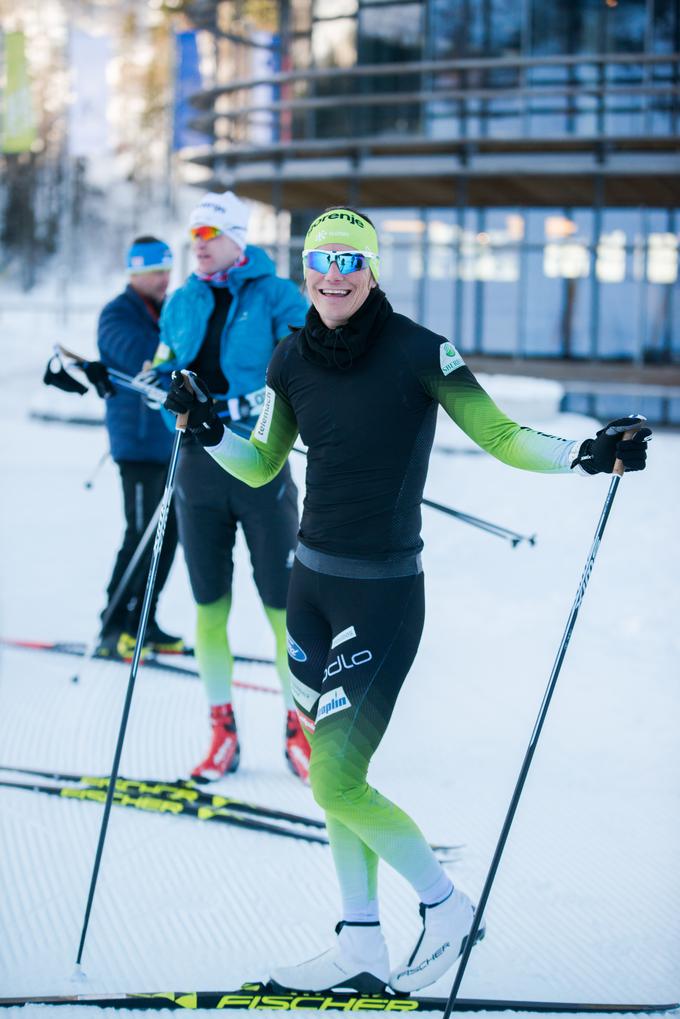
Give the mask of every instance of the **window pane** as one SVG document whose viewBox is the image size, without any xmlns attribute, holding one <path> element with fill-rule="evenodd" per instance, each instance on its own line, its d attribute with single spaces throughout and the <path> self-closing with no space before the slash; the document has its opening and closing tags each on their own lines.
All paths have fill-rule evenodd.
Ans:
<svg viewBox="0 0 680 1019">
<path fill-rule="evenodd" d="M 543 209 L 529 209 L 525 210 L 525 218 L 526 226 L 525 235 L 529 244 L 537 244 L 542 245 L 546 237 L 546 222 L 547 218 L 552 216 L 560 217 L 564 216 L 563 209 L 547 207 Z"/>
<path fill-rule="evenodd" d="M 431 35 L 430 48 L 433 58 L 437 59 L 454 58 L 467 55 L 468 25 L 469 21 L 464 0 L 430 0 L 428 9 Z"/>
<path fill-rule="evenodd" d="M 425 326 L 435 332 L 449 338 L 453 338 L 455 286 L 453 278 L 441 278 L 428 275 L 425 285 Z M 453 260 L 450 249 L 445 249 L 445 257 L 452 270 Z"/>
<path fill-rule="evenodd" d="M 529 251 L 526 257 L 527 273 L 527 292 L 528 296 L 523 347 L 528 355 L 558 356 L 561 352 L 562 343 L 561 332 L 562 302 L 562 280 L 555 278 L 546 278 L 543 272 L 543 252 L 534 248 Z"/>
<path fill-rule="evenodd" d="M 617 0 L 616 6 L 601 5 L 604 23 L 604 52 L 626 53 L 631 52 L 639 52 L 644 50 L 647 19 L 647 5 L 646 0 Z"/>
<path fill-rule="evenodd" d="M 654 0 L 653 11 L 653 50 L 658 53 L 676 52 L 680 47 L 680 10 L 676 0 Z"/>
<path fill-rule="evenodd" d="M 521 46 L 522 22 L 522 4 L 514 0 L 485 0 L 472 4 L 469 12 L 468 45 L 468 55 L 491 56 L 500 56 L 509 52 L 518 53 Z"/>
<path fill-rule="evenodd" d="M 290 7 L 290 11 L 291 27 L 294 32 L 309 33 L 311 25 L 311 13 L 309 0 L 291 0 Z"/>
<path fill-rule="evenodd" d="M 627 273 L 623 280 L 608 280 L 600 277 L 599 290 L 599 325 L 597 343 L 597 356 L 601 358 L 632 358 L 638 355 L 638 340 L 640 324 L 640 291 Z M 626 258 L 624 268 L 629 267 L 630 263 Z"/>
<path fill-rule="evenodd" d="M 424 40 L 424 7 L 418 3 L 380 5 L 361 8 L 359 15 L 359 62 L 368 64 L 403 63 L 422 59 Z M 375 105 L 363 107 L 355 122 L 355 133 L 366 134 L 419 131 L 421 123 L 423 104 L 415 103 L 380 105 L 380 94 L 387 93 L 417 91 L 422 88 L 422 77 L 419 73 L 383 75 L 363 79 L 362 86 L 366 93 L 375 97 Z"/>
<path fill-rule="evenodd" d="M 517 321 L 519 306 L 519 289 L 517 283 L 492 281 L 486 281 L 483 285 L 483 329 L 481 341 L 481 348 L 484 353 L 495 354 L 514 354 L 517 350 Z"/>
<path fill-rule="evenodd" d="M 422 273 L 422 259 L 419 247 L 398 241 L 392 234 L 381 235 L 380 252 L 380 285 L 385 291 L 394 310 L 415 319 L 418 317 L 418 287 Z"/>
<path fill-rule="evenodd" d="M 463 353 L 478 352 L 479 347 L 477 339 L 477 327 L 479 319 L 476 306 L 478 290 L 478 284 L 472 280 L 464 280 L 456 290 L 456 294 L 460 296 L 461 306 L 458 312 L 460 316 L 460 335 L 456 340 L 454 336 L 454 341 Z"/>
<path fill-rule="evenodd" d="M 449 209 L 431 209 L 426 217 L 426 277 L 424 285 L 424 307 L 426 327 L 449 338 L 453 339 L 456 265 L 456 251 L 458 228 L 455 223 L 453 211 Z"/>
<path fill-rule="evenodd" d="M 680 346 L 678 334 L 677 296 L 670 285 L 648 285 L 646 289 L 645 316 L 645 337 L 643 355 L 645 361 L 653 363 L 667 363 L 673 359 L 673 351 L 675 351 L 676 359 Z M 675 306 L 675 338 L 673 334 L 673 306 Z"/>
<path fill-rule="evenodd" d="M 544 3 L 539 0 L 531 0 L 531 50 L 533 54 L 573 54 L 599 52 L 600 48 L 602 0 L 581 0 L 577 3 L 572 0 L 556 0 L 550 3 Z"/>
<path fill-rule="evenodd" d="M 315 22 L 312 31 L 312 51 L 315 67 L 351 67 L 357 62 L 356 43 L 356 21 L 350 17 L 329 22 Z"/>
<path fill-rule="evenodd" d="M 564 284 L 561 338 L 561 345 L 562 356 L 576 358 L 591 356 L 590 326 L 591 316 L 591 295 L 592 281 L 591 276 L 566 280 Z"/>
<path fill-rule="evenodd" d="M 313 16 L 317 19 L 330 19 L 355 15 L 357 11 L 358 0 L 314 0 L 313 7 Z"/>
<path fill-rule="evenodd" d="M 422 59 L 424 8 L 419 2 L 406 4 L 393 4 L 362 8 L 359 15 L 360 55 L 360 62 L 371 63 L 381 63 Z"/>
<path fill-rule="evenodd" d="M 420 282 L 423 274 L 422 253 L 422 237 L 425 227 L 417 211 L 412 208 L 400 209 L 368 209 L 367 213 L 375 224 L 380 241 L 380 282 L 395 310 L 412 318 L 418 318 L 418 303 Z"/>
</svg>

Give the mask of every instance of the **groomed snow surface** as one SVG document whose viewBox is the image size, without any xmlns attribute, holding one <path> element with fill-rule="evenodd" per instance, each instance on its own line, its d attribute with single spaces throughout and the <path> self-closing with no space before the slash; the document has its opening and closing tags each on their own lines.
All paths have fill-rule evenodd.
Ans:
<svg viewBox="0 0 680 1019">
<path fill-rule="evenodd" d="M 614 1002 L 674 1001 L 680 994 L 680 839 L 678 555 L 679 435 L 659 434 L 650 448 L 650 469 L 621 484 L 487 911 L 487 938 L 473 953 L 461 991 L 462 996 Z M 513 470 L 478 454 L 450 422 L 441 422 L 425 495 L 539 538 L 535 547 L 510 544 L 431 510 L 423 509 L 428 617 L 420 651 L 370 773 L 372 782 L 412 814 L 432 841 L 465 844 L 449 874 L 473 899 L 481 889 L 609 485 L 608 478 L 544 477 Z M 296 962 L 324 950 L 341 915 L 329 849 L 194 820 L 113 808 L 83 961 L 87 981 L 71 982 L 102 811 L 98 806 L 0 787 L 0 995 L 227 989 L 267 976 L 270 965 Z M 13 638 L 89 640 L 95 632 L 122 522 L 118 478 L 109 461 L 89 492 L 82 485 L 107 445 L 103 428 L 31 420 L 26 411 L 39 394 L 42 370 L 55 337 L 88 353 L 92 333 L 19 314 L 4 324 L 6 376 L 0 408 L 4 436 L 2 550 L 3 574 L 0 633 Z M 56 655 L 3 649 L 0 694 L 0 764 L 102 774 L 110 770 L 128 676 L 125 665 L 90 663 L 72 683 L 80 661 Z M 185 775 L 205 749 L 208 732 L 204 694 L 198 681 L 140 669 L 121 766 L 125 776 L 173 779 Z M 283 708 L 280 696 L 240 689 L 234 698 L 243 751 L 240 772 L 213 788 L 259 804 L 319 816 L 309 791 L 287 771 L 283 758 Z M 246 549 L 239 541 L 230 636 L 239 654 L 272 654 L 273 643 L 254 589 Z M 409 947 L 420 928 L 415 894 L 383 865 L 380 888 L 384 926 L 394 962 Z M 192 639 L 193 606 L 179 552 L 158 613 L 162 626 Z M 566 415 L 526 422 L 573 438 L 592 434 L 593 421 Z M 244 664 L 236 678 L 276 688 L 273 669 Z M 45 1012 L 34 1006 L 5 1012 L 9 1019 Z M 427 992 L 448 994 L 451 974 Z M 69 1006 L 54 1014 L 64 1019 L 83 1011 Z M 303 462 L 291 462 L 302 491 Z"/>
</svg>

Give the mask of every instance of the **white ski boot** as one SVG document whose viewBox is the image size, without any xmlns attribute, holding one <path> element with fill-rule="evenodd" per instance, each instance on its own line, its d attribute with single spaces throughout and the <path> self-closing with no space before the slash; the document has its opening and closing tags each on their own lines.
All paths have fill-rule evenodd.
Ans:
<svg viewBox="0 0 680 1019">
<path fill-rule="evenodd" d="M 357 923 L 341 921 L 336 927 L 337 942 L 332 948 L 313 958 L 291 967 L 282 967 L 271 971 L 270 984 L 277 990 L 288 990 L 324 992 L 334 989 L 351 989 L 363 994 L 378 994 L 384 992 L 389 979 L 390 968 L 387 948 L 379 922 Z"/>
<path fill-rule="evenodd" d="M 392 972 L 389 983 L 394 990 L 400 992 L 410 992 L 429 986 L 441 977 L 455 962 L 463 951 L 474 916 L 474 907 L 468 896 L 454 888 L 448 897 L 439 903 L 430 906 L 420 903 L 420 913 L 423 920 L 423 930 L 414 948 L 408 958 Z M 480 926 L 475 941 L 481 940 L 486 932 L 484 926 Z"/>
</svg>

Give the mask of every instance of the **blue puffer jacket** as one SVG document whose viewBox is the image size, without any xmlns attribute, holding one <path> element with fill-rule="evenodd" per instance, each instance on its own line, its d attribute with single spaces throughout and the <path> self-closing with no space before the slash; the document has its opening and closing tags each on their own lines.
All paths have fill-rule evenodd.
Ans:
<svg viewBox="0 0 680 1019">
<path fill-rule="evenodd" d="M 221 341 L 220 366 L 229 383 L 229 397 L 236 397 L 254 392 L 264 386 L 266 368 L 277 342 L 289 334 L 291 326 L 299 327 L 304 323 L 307 305 L 294 282 L 276 276 L 274 263 L 262 249 L 248 245 L 245 251 L 247 262 L 229 271 L 227 284 L 232 297 Z M 163 372 L 184 368 L 191 364 L 199 352 L 214 305 L 213 289 L 193 273 L 181 288 L 174 292 L 164 306 L 160 321 L 161 341 L 154 363 L 156 369 Z"/>
<path fill-rule="evenodd" d="M 98 326 L 98 346 L 101 359 L 109 367 L 134 375 L 141 371 L 144 362 L 152 360 L 158 344 L 159 326 L 153 319 L 142 298 L 129 284 L 125 291 L 105 306 L 100 315 Z M 117 388 L 116 395 L 106 401 L 105 410 L 112 457 L 116 461 L 125 461 L 167 463 L 172 445 L 172 439 L 158 411 L 151 410 L 136 393 Z"/>
</svg>

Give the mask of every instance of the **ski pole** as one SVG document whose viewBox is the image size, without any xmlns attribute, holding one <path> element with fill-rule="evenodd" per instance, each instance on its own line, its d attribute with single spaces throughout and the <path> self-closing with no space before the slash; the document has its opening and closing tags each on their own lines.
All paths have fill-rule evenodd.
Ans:
<svg viewBox="0 0 680 1019">
<path fill-rule="evenodd" d="M 624 469 L 622 461 L 618 458 L 614 464 L 613 475 L 592 543 L 550 676 L 510 803 L 476 909 L 471 928 L 465 940 L 465 945 L 442 1019 L 448 1019 L 453 1009 L 471 952 L 477 937 L 486 905 L 507 840 L 540 735 L 557 682 L 583 598 L 587 587 L 611 509 Z M 636 429 L 624 432 L 623 441 L 632 438 Z"/>
<path fill-rule="evenodd" d="M 96 885 L 113 799 L 130 707 L 149 615 L 153 590 L 157 574 L 162 546 L 174 487 L 175 477 L 181 444 L 188 422 L 188 414 L 182 414 L 177 417 L 175 434 L 161 506 L 143 602 L 128 684 L 110 776 L 110 782 L 106 797 L 81 934 L 76 961 L 76 973 L 80 970 L 81 963 Z"/>
<path fill-rule="evenodd" d="M 142 381 L 136 377 L 105 365 L 106 371 L 110 379 L 123 388 L 136 392 L 160 407 L 165 399 L 167 394 L 161 387 Z M 55 344 L 55 351 L 60 360 L 62 354 L 72 360 L 74 366 L 84 372 L 91 362 L 82 356 L 71 351 L 60 344 Z"/>
<path fill-rule="evenodd" d="M 431 508 L 498 537 L 509 541 L 513 548 L 524 540 L 533 547 L 536 542 L 536 535 L 527 536 L 505 527 L 423 497 L 422 504 Z M 136 378 L 114 369 L 106 367 L 110 377 L 116 384 L 142 395 L 159 406 L 162 404 L 167 394 L 159 387 L 140 381 Z M 71 358 L 77 367 L 84 369 L 88 364 L 87 360 L 59 345 L 60 352 Z M 249 430 L 232 421 L 229 426 L 235 433 L 247 438 L 250 434 Z M 294 446 L 292 451 L 306 457 L 305 450 Z"/>
<path fill-rule="evenodd" d="M 459 511 L 423 497 L 422 504 L 453 517 L 487 532 L 509 541 L 514 549 L 521 541 L 527 541 L 531 546 L 535 545 L 536 535 L 527 536 L 467 513 Z"/>
<path fill-rule="evenodd" d="M 84 482 L 84 489 L 89 490 L 93 489 L 94 482 L 99 472 L 107 461 L 111 453 L 108 450 L 103 453 L 92 472 Z"/>
<path fill-rule="evenodd" d="M 126 591 L 131 579 L 148 547 L 151 537 L 155 530 L 163 507 L 163 497 L 150 520 L 143 535 L 120 580 L 101 618 L 100 631 L 103 631 Z M 94 657 L 99 640 L 98 633 L 85 649 L 81 669 L 71 677 L 71 682 L 79 683 L 80 673 Z"/>
</svg>

